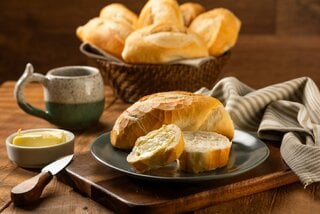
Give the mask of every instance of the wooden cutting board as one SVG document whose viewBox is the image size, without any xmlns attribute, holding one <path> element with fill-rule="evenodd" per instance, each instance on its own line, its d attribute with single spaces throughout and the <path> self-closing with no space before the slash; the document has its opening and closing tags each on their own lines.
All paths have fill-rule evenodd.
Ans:
<svg viewBox="0 0 320 214">
<path fill-rule="evenodd" d="M 114 210 L 123 213 L 130 213 L 134 212 L 141 213 L 148 213 L 152 211 L 153 213 L 174 212 L 185 212 L 198 209 L 209 206 L 216 203 L 234 199 L 244 196 L 274 188 L 291 183 L 297 182 L 298 178 L 286 165 L 282 160 L 280 156 L 279 148 L 272 144 L 267 144 L 270 151 L 270 155 L 266 161 L 252 170 L 238 176 L 226 179 L 210 181 L 198 183 L 175 183 L 151 182 L 131 177 L 99 163 L 89 152 L 75 156 L 71 164 L 60 174 L 58 178 L 65 183 L 73 187 L 81 193 L 90 198 Z"/>
</svg>

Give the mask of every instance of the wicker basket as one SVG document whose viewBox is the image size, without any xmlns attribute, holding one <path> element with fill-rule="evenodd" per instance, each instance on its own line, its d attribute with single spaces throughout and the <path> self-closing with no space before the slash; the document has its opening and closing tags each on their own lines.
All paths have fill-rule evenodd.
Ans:
<svg viewBox="0 0 320 214">
<path fill-rule="evenodd" d="M 202 87 L 212 88 L 219 75 L 222 68 L 230 57 L 230 52 L 227 53 L 217 58 L 212 58 L 206 61 L 197 67 L 193 65 L 179 64 L 163 64 L 159 65 L 147 64 L 140 64 L 132 65 L 110 60 L 104 56 L 94 47 L 88 44 L 82 44 L 80 50 L 86 55 L 96 60 L 99 68 L 104 79 L 105 84 L 109 85 L 113 88 L 115 96 L 119 97 L 126 102 L 134 102 L 143 96 L 157 92 L 174 90 L 195 91 Z"/>
</svg>

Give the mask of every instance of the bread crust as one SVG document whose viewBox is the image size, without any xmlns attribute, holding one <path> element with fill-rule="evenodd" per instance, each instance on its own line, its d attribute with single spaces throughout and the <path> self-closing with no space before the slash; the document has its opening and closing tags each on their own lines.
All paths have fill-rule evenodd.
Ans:
<svg viewBox="0 0 320 214">
<path fill-rule="evenodd" d="M 106 19 L 110 19 L 116 21 L 125 22 L 135 28 L 137 24 L 138 18 L 137 14 L 136 14 L 130 10 L 125 6 L 123 4 L 117 3 L 113 3 L 109 5 L 108 5 L 101 9 L 99 16 L 100 17 Z"/>
<path fill-rule="evenodd" d="M 195 18 L 206 10 L 205 7 L 198 3 L 191 2 L 187 2 L 180 5 L 180 9 L 182 13 L 184 21 L 185 26 L 187 26 L 188 27 Z"/>
<path fill-rule="evenodd" d="M 149 0 L 142 9 L 139 16 L 137 26 L 137 28 L 142 28 L 147 26 L 150 25 L 157 24 L 155 25 L 162 24 L 167 24 L 167 25 L 179 27 L 184 28 L 184 21 L 178 4 L 176 0 Z"/>
<path fill-rule="evenodd" d="M 147 63 L 154 64 L 165 63 L 180 59 L 193 58 L 205 57 L 209 55 L 208 50 L 204 42 L 198 35 L 187 29 L 183 29 L 172 26 L 166 24 L 160 25 L 153 25 L 142 28 L 131 33 L 126 40 L 124 49 L 122 53 L 122 56 L 125 61 L 131 63 Z"/>
<path fill-rule="evenodd" d="M 226 137 L 213 132 L 207 132 L 199 131 L 197 132 L 183 132 L 185 143 L 185 147 L 183 152 L 179 159 L 180 166 L 180 170 L 192 173 L 198 173 L 206 171 L 210 171 L 227 165 L 229 160 L 229 156 L 232 143 Z M 207 139 L 201 141 L 201 137 Z M 201 144 L 200 149 L 196 147 Z"/>
<path fill-rule="evenodd" d="M 207 45 L 210 55 L 217 56 L 222 54 L 234 46 L 237 40 L 241 25 L 241 21 L 230 11 L 224 8 L 217 8 L 212 10 L 211 10 L 201 14 L 194 19 L 189 28 L 200 36 L 201 36 Z"/>
<path fill-rule="evenodd" d="M 194 94 L 190 92 L 174 91 L 169 92 L 162 92 L 151 95 L 145 96 L 131 106 L 120 115 L 116 121 L 111 132 L 110 138 L 112 146 L 122 149 L 132 149 L 137 138 L 146 134 L 151 131 L 159 128 L 164 124 L 176 124 L 182 131 L 195 131 L 199 130 L 208 131 L 213 131 L 224 135 L 231 139 L 233 138 L 234 130 L 233 123 L 228 113 L 224 108 L 220 101 L 210 96 L 199 94 Z"/>
<path fill-rule="evenodd" d="M 91 19 L 84 25 L 77 28 L 76 33 L 79 38 L 84 42 L 88 42 L 117 57 L 121 59 L 121 54 L 123 50 L 126 38 L 130 33 L 134 31 L 137 24 L 138 16 L 133 12 L 123 5 L 118 3 L 114 3 L 109 5 L 108 5 L 101 10 L 99 16 Z"/>
<path fill-rule="evenodd" d="M 241 21 L 230 11 L 224 8 L 217 8 L 206 12 L 204 7 L 198 3 L 188 2 L 181 5 L 175 0 L 149 0 L 144 6 L 138 16 L 122 4 L 117 3 L 113 3 L 102 8 L 98 17 L 93 18 L 84 25 L 77 28 L 76 33 L 81 41 L 89 43 L 118 58 L 127 63 L 140 64 L 161 64 L 183 59 L 188 59 L 201 58 L 209 56 L 220 56 L 235 45 L 241 26 Z"/>
<path fill-rule="evenodd" d="M 96 17 L 88 21 L 89 22 L 84 25 L 77 28 L 76 33 L 79 38 L 84 42 L 88 42 L 117 57 L 121 59 L 121 54 L 124 48 L 125 40 L 130 33 L 133 32 L 134 28 L 126 22 L 120 21 L 111 20 L 98 17 Z"/>
<path fill-rule="evenodd" d="M 173 162 L 179 158 L 182 153 L 184 149 L 184 142 L 182 133 L 179 127 L 178 127 L 174 125 L 170 125 L 170 130 L 171 128 L 174 132 L 174 141 L 170 143 L 164 148 L 158 149 L 160 148 L 156 148 L 151 152 L 152 154 L 144 157 L 136 151 L 136 147 L 138 147 L 137 143 L 131 152 L 127 157 L 127 159 L 128 163 L 132 166 L 134 170 L 141 173 L 151 169 L 154 169 L 165 166 Z M 149 136 L 152 132 L 156 132 L 159 130 L 155 130 L 149 133 L 148 132 Z M 138 138 L 137 141 L 138 142 L 140 138 Z"/>
</svg>

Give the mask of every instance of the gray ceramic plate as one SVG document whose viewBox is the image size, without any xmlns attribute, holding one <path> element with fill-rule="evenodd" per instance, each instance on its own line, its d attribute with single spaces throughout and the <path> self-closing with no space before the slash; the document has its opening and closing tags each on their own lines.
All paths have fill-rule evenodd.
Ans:
<svg viewBox="0 0 320 214">
<path fill-rule="evenodd" d="M 135 177 L 151 180 L 157 180 L 186 182 L 210 180 L 230 177 L 238 175 L 252 169 L 260 164 L 265 160 L 266 160 L 269 154 L 269 150 L 265 144 L 260 140 L 252 135 L 242 131 L 236 130 L 233 142 L 228 165 L 222 168 L 207 172 L 197 174 L 187 173 L 178 170 L 176 162 L 156 170 L 149 171 L 146 173 L 138 173 L 134 172 L 126 160 L 128 152 L 117 149 L 110 144 L 109 133 L 103 134 L 94 141 L 91 147 L 91 152 L 96 159 L 103 164 L 114 169 Z"/>
</svg>

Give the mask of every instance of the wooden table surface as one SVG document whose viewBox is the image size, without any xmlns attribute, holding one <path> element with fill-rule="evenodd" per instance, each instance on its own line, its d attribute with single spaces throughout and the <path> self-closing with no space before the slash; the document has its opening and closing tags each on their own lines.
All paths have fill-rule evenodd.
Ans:
<svg viewBox="0 0 320 214">
<path fill-rule="evenodd" d="M 126 0 L 111 0 L 107 2 L 103 0 L 52 1 L 32 0 L 13 0 L 9 1 L 0 1 L 0 49 L 0 97 L 0 162 L 0 213 L 108 213 L 108 209 L 76 192 L 72 188 L 61 183 L 55 179 L 48 185 L 43 194 L 44 198 L 38 206 L 23 209 L 14 207 L 10 201 L 10 189 L 18 183 L 36 174 L 36 172 L 17 167 L 8 160 L 4 142 L 6 137 L 20 128 L 25 129 L 31 128 L 54 127 L 50 123 L 26 114 L 19 109 L 13 98 L 13 89 L 15 82 L 7 82 L 7 80 L 17 80 L 21 74 L 26 63 L 30 62 L 34 64 L 36 72 L 44 73 L 52 68 L 65 65 L 87 64 L 87 58 L 82 55 L 78 49 L 80 42 L 75 35 L 76 27 L 83 24 L 91 18 L 97 15 L 102 7 L 111 2 L 123 2 L 131 9 L 138 12 L 146 1 Z M 240 1 L 218 0 L 195 0 L 205 5 L 209 9 L 215 7 L 226 7 L 236 13 L 243 23 L 238 43 L 232 51 L 231 59 L 223 70 L 221 77 L 226 76 L 235 76 L 252 87 L 256 88 L 302 76 L 310 76 L 320 87 L 320 77 L 319 73 L 320 63 L 320 1 L 306 0 L 244 0 Z M 289 185 L 231 201 L 218 204 L 195 213 L 314 213 L 320 210 L 320 184 L 314 184 L 305 189 L 299 183 Z M 115 101 L 109 88 L 106 92 L 108 105 L 102 117 L 99 125 L 85 131 L 76 133 L 75 153 L 79 154 L 88 150 L 93 139 L 111 129 L 116 117 L 128 106 L 119 101 Z M 41 90 L 39 85 L 31 85 L 26 92 L 29 101 L 39 107 L 43 107 Z M 180 0 L 180 4 L 188 0 Z"/>
<path fill-rule="evenodd" d="M 10 189 L 14 186 L 22 181 L 35 175 L 37 172 L 21 168 L 14 164 L 8 159 L 4 142 L 6 137 L 20 128 L 23 129 L 47 127 L 54 127 L 53 125 L 41 119 L 28 115 L 20 110 L 15 101 L 12 95 L 15 82 L 4 82 L 0 87 L 0 142 L 0 180 L 0 210 L 5 213 L 32 213 L 36 212 L 43 213 L 95 213 L 110 212 L 109 209 L 83 196 L 76 192 L 70 187 L 60 182 L 55 178 L 47 187 L 43 193 L 43 198 L 40 203 L 36 206 L 24 208 L 16 208 L 10 201 Z M 197 213 L 210 213 L 214 212 L 221 213 L 314 213 L 315 210 L 320 210 L 320 185 L 313 184 L 306 189 L 304 189 L 300 182 L 285 186 L 235 200 L 213 205 L 213 206 L 200 210 L 194 211 Z M 76 132 L 75 147 L 75 153 L 78 154 L 89 150 L 91 142 L 99 135 L 111 129 L 116 117 L 129 105 L 114 99 L 110 88 L 106 87 L 106 93 L 107 105 L 98 125 L 84 131 Z M 43 98 L 41 86 L 37 84 L 30 84 L 27 88 L 25 93 L 28 101 L 39 108 L 43 108 Z"/>
</svg>

